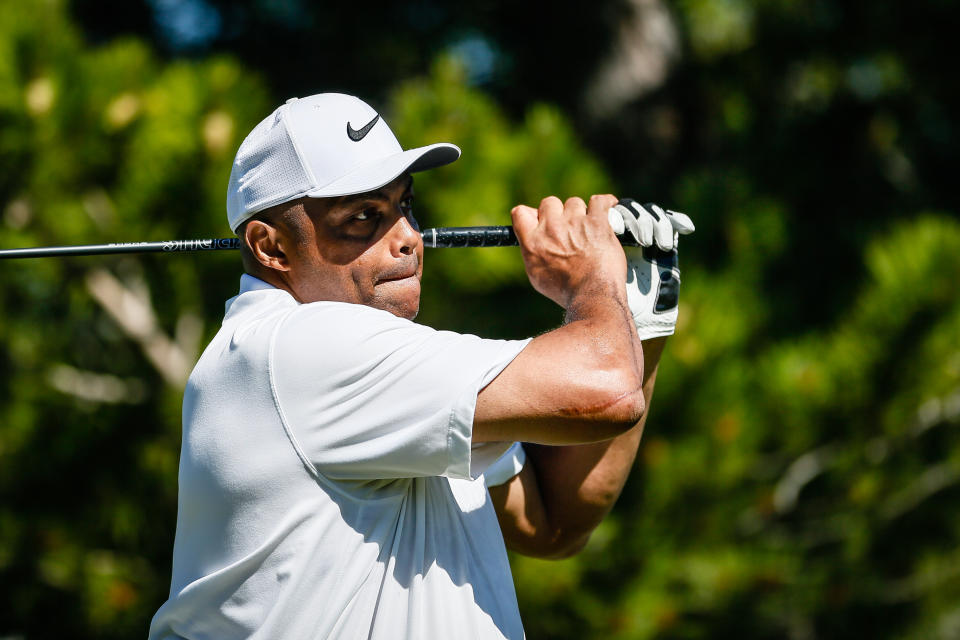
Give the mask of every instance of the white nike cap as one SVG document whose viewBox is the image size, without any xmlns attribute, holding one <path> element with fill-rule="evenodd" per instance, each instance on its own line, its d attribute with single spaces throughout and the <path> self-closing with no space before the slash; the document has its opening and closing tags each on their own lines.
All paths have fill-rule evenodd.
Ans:
<svg viewBox="0 0 960 640">
<path fill-rule="evenodd" d="M 332 197 L 350 195 L 375 190 L 389 183 L 404 172 L 416 172 L 448 164 L 460 157 L 460 149 L 453 144 L 439 143 L 404 151 L 386 123 L 374 109 L 358 98 L 344 94 L 326 93 L 302 98 L 292 98 L 257 125 L 240 145 L 234 160 L 227 192 L 228 223 L 233 231 L 257 213 L 275 205 L 303 197 Z"/>
</svg>

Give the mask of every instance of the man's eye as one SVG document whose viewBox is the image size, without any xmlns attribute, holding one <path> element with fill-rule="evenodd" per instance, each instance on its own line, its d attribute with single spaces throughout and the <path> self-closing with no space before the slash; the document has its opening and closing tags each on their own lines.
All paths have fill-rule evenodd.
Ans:
<svg viewBox="0 0 960 640">
<path fill-rule="evenodd" d="M 373 219 L 375 211 L 371 209 L 366 210 L 362 211 L 354 216 L 352 220 L 361 221 L 367 221 Z"/>
<path fill-rule="evenodd" d="M 401 208 L 403 211 L 408 212 L 413 209 L 413 198 L 412 197 L 404 199 L 400 204 Z"/>
</svg>

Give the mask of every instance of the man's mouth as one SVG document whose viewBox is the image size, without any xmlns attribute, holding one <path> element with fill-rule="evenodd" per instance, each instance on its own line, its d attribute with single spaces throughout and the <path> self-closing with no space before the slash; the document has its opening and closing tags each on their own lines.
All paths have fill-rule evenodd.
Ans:
<svg viewBox="0 0 960 640">
<path fill-rule="evenodd" d="M 414 277 L 416 277 L 418 270 L 418 264 L 415 263 L 414 266 L 381 275 L 378 279 L 378 284 L 387 282 L 391 282 L 403 280 Z"/>
<path fill-rule="evenodd" d="M 383 277 L 379 279 L 378 283 L 382 283 L 393 282 L 404 280 L 410 278 L 415 277 L 416 272 L 407 275 L 403 275 L 391 277 Z"/>
</svg>

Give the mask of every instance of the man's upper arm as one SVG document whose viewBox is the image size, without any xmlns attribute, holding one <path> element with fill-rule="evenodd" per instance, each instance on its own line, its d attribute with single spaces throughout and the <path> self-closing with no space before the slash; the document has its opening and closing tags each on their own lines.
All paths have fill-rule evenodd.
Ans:
<svg viewBox="0 0 960 640">
<path fill-rule="evenodd" d="M 529 459 L 520 472 L 507 482 L 490 488 L 489 492 L 507 548 L 514 552 L 533 557 L 551 559 L 567 557 L 580 550 L 589 538 L 590 531 L 580 527 L 568 528 L 561 527 L 551 520 L 542 497 L 534 465 Z"/>
</svg>

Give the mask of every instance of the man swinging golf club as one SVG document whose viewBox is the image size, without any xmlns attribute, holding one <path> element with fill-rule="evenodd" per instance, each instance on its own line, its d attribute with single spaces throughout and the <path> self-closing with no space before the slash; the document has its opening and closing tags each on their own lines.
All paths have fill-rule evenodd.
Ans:
<svg viewBox="0 0 960 640">
<path fill-rule="evenodd" d="M 177 528 L 170 595 L 153 618 L 149 638 L 520 638 L 524 637 L 505 547 L 540 557 L 563 557 L 578 551 L 615 501 L 633 464 L 664 338 L 674 332 L 679 274 L 674 260 L 677 233 L 693 230 L 686 216 L 600 194 L 584 200 L 545 198 L 536 209 L 520 204 L 511 212 L 528 277 L 535 289 L 565 308 L 564 325 L 530 340 L 504 341 L 440 331 L 412 322 L 419 306 L 423 245 L 413 213 L 412 174 L 455 161 L 461 152 L 451 143 L 403 150 L 380 115 L 358 98 L 334 93 L 288 101 L 253 129 L 237 151 L 227 195 L 228 222 L 244 244 L 240 294 L 228 301 L 222 327 L 203 353 L 185 388 Z M 670 253 L 662 260 L 646 261 L 640 248 L 622 249 L 609 220 L 641 241 Z"/>
</svg>

